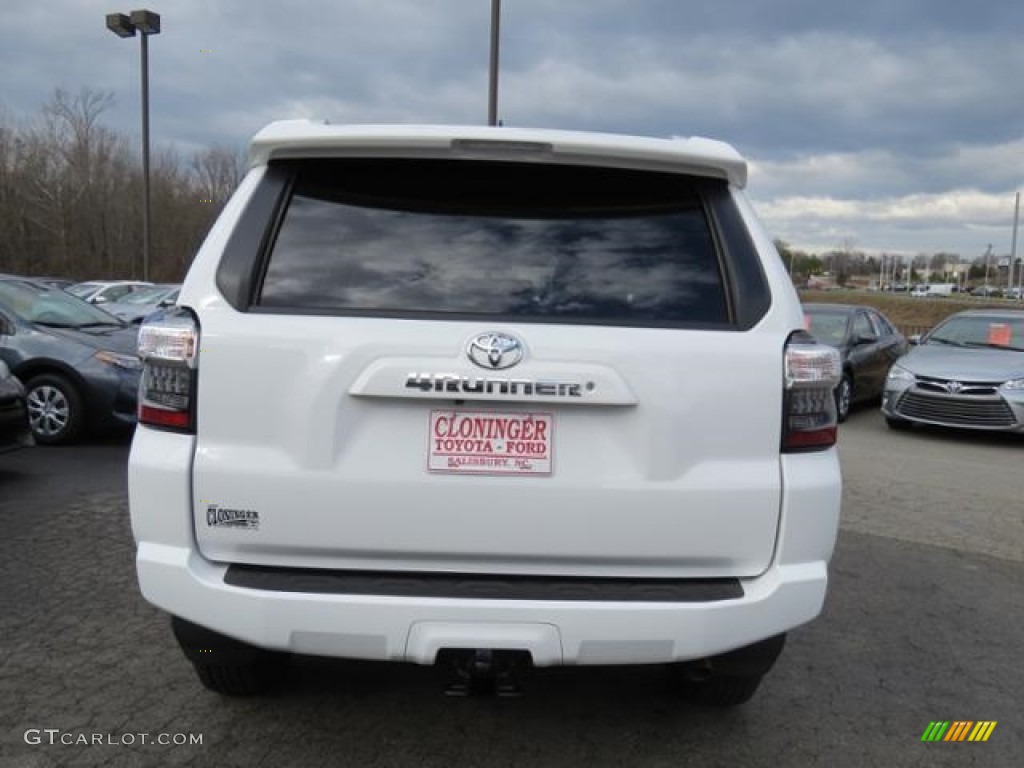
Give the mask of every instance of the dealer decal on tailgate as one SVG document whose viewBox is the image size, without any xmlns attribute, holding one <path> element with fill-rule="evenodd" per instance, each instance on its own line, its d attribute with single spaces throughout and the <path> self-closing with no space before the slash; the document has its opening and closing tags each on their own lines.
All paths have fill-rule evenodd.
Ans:
<svg viewBox="0 0 1024 768">
<path fill-rule="evenodd" d="M 552 474 L 553 415 L 549 413 L 511 413 L 448 411 L 435 410 L 430 413 L 428 441 L 428 470 L 434 472 L 506 475 L 548 475 Z"/>
</svg>

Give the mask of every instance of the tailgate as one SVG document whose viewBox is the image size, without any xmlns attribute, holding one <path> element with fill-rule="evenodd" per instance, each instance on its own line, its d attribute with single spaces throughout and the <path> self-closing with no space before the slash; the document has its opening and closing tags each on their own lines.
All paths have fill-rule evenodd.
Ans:
<svg viewBox="0 0 1024 768">
<path fill-rule="evenodd" d="M 195 526 L 202 553 L 212 560 L 304 567 L 528 573 L 675 576 L 753 575 L 765 570 L 773 551 L 780 504 L 778 449 L 782 341 L 760 333 L 506 325 L 497 330 L 522 340 L 530 353 L 510 377 L 479 370 L 468 358 L 466 346 L 486 329 L 475 323 L 394 321 L 384 319 L 247 317 L 242 334 L 231 309 L 205 315 L 199 382 L 199 433 L 194 469 Z M 232 332 L 220 333 L 222 319 Z"/>
</svg>

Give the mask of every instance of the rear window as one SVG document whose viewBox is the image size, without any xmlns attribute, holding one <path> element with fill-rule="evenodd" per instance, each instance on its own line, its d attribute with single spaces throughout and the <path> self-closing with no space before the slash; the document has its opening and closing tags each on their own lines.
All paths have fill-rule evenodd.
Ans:
<svg viewBox="0 0 1024 768">
<path fill-rule="evenodd" d="M 811 333 L 818 340 L 828 344 L 837 345 L 841 344 L 845 341 L 849 319 L 848 315 L 844 313 L 811 309 L 805 309 L 805 329 Z"/>
<path fill-rule="evenodd" d="M 98 284 L 90 283 L 83 283 L 70 286 L 66 290 L 76 296 L 82 297 L 95 291 L 99 286 Z"/>
<path fill-rule="evenodd" d="M 296 176 L 271 247 L 256 304 L 267 309 L 395 316 L 501 317 L 516 320 L 631 325 L 725 324 L 729 319 L 724 279 L 701 191 L 716 182 L 671 174 L 541 164 L 411 160 L 385 161 L 338 160 L 294 163 Z"/>
</svg>

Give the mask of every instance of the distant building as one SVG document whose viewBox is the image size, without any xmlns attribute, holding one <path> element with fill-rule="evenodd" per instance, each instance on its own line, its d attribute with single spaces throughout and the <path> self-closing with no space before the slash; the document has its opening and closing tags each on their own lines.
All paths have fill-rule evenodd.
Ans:
<svg viewBox="0 0 1024 768">
<path fill-rule="evenodd" d="M 850 288 L 862 289 L 877 288 L 877 275 L 851 275 L 846 279 L 845 287 Z"/>
<path fill-rule="evenodd" d="M 813 275 L 808 278 L 806 287 L 811 290 L 829 290 L 835 287 L 835 282 L 833 277 L 829 275 Z"/>
</svg>

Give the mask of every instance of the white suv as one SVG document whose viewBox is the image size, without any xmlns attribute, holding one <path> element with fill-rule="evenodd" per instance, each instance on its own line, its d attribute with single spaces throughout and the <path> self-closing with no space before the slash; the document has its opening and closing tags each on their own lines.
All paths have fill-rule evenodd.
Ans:
<svg viewBox="0 0 1024 768">
<path fill-rule="evenodd" d="M 705 139 L 657 139 L 503 127 L 343 126 L 292 120 L 269 125 L 252 140 L 251 168 L 196 256 L 175 309 L 143 325 L 138 345 L 145 365 L 130 465 L 130 499 L 139 581 L 145 598 L 171 615 L 176 636 L 206 687 L 230 695 L 264 690 L 291 653 L 451 665 L 451 691 L 511 687 L 523 665 L 668 664 L 682 689 L 698 701 L 728 706 L 748 700 L 779 654 L 786 632 L 820 613 L 837 529 L 841 487 L 832 392 L 840 371 L 837 353 L 804 333 L 798 296 L 743 192 L 747 165 L 728 145 Z"/>
</svg>

